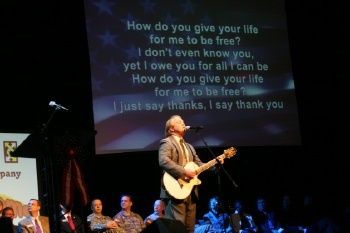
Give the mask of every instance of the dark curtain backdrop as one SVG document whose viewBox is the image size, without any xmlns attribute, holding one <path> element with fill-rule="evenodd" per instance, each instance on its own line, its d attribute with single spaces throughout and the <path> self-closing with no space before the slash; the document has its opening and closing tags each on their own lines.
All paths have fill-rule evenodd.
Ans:
<svg viewBox="0 0 350 233">
<path fill-rule="evenodd" d="M 276 205 L 280 203 L 282 193 L 291 192 L 300 200 L 305 193 L 313 193 L 324 208 L 331 212 L 338 212 L 344 202 L 349 200 L 348 186 L 349 182 L 349 131 L 348 115 L 349 107 L 347 95 L 345 64 L 347 54 L 342 50 L 346 47 L 344 35 L 347 29 L 345 7 L 335 2 L 322 3 L 317 1 L 294 1 L 286 0 L 286 7 L 292 64 L 295 82 L 302 139 L 302 146 L 254 147 L 237 147 L 237 156 L 225 161 L 224 168 L 240 188 L 235 188 L 225 172 L 220 171 L 221 185 L 219 190 L 217 175 L 201 174 L 200 199 L 197 216 L 201 217 L 207 209 L 209 198 L 221 191 L 227 210 L 236 198 L 243 197 L 248 203 L 249 208 L 255 208 L 255 198 L 260 194 L 267 194 Z M 70 1 L 64 0 L 57 2 L 36 1 L 16 2 L 6 2 L 2 10 L 4 30 L 2 32 L 2 73 L 0 94 L 2 102 L 2 108 L 0 116 L 0 130 L 4 132 L 31 132 L 38 126 L 47 122 L 53 110 L 48 104 L 51 100 L 68 108 L 68 112 L 57 112 L 50 124 L 54 127 L 92 132 L 93 128 L 89 58 L 85 25 L 83 1 Z M 92 198 L 98 197 L 103 201 L 105 214 L 112 216 L 120 210 L 119 204 L 120 194 L 129 193 L 136 197 L 133 209 L 144 217 L 152 212 L 154 200 L 159 196 L 160 171 L 157 159 L 157 151 L 130 153 L 124 153 L 117 156 L 95 156 L 93 142 L 89 143 L 84 163 L 84 167 L 88 190 Z M 206 149 L 197 150 L 204 162 L 213 159 Z M 90 208 L 86 207 L 80 212 L 83 216 L 90 214 Z M 217 156 L 226 148 L 212 148 Z M 205 139 L 205 130 L 201 134 Z"/>
</svg>

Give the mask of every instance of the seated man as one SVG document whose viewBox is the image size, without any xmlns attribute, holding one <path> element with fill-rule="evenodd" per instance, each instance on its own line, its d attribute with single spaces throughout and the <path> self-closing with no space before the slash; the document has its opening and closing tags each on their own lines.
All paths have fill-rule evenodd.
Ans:
<svg viewBox="0 0 350 233">
<path fill-rule="evenodd" d="M 103 233 L 117 233 L 121 232 L 121 230 L 116 222 L 112 220 L 109 216 L 104 216 L 102 213 L 102 203 L 100 199 L 94 199 L 91 203 L 91 208 L 93 212 L 93 213 L 88 216 L 87 217 L 87 222 L 89 226 L 90 231 L 94 232 Z"/>
<path fill-rule="evenodd" d="M 12 227 L 12 229 L 13 233 L 17 233 L 17 226 L 13 224 L 13 220 L 15 215 L 14 212 L 13 208 L 11 207 L 6 207 L 2 210 L 2 214 L 1 217 L 3 218 L 7 217 L 11 219 Z"/>
<path fill-rule="evenodd" d="M 276 213 L 274 209 L 272 209 L 270 204 L 268 200 L 264 197 L 258 197 L 257 200 L 257 208 L 253 214 L 253 218 L 255 223 L 258 228 L 257 232 L 260 233 L 279 233 L 283 231 L 285 229 L 281 228 L 281 225 L 276 216 Z"/>
<path fill-rule="evenodd" d="M 215 196 L 209 200 L 209 210 L 210 211 L 205 214 L 204 213 L 203 219 L 204 223 L 202 225 L 196 226 L 195 231 L 195 233 L 220 233 L 225 231 L 227 233 L 232 233 L 233 229 L 230 220 L 229 215 L 223 211 L 220 198 L 217 196 Z"/>
<path fill-rule="evenodd" d="M 46 216 L 39 216 L 39 212 L 41 207 L 41 203 L 39 200 L 35 199 L 30 199 L 29 203 L 28 204 L 28 211 L 30 215 L 26 218 L 20 221 L 17 228 L 18 233 L 33 233 L 31 232 L 40 233 L 50 233 L 49 218 Z"/>
<path fill-rule="evenodd" d="M 61 212 L 60 219 L 60 228 L 62 233 L 85 233 L 85 229 L 84 224 L 80 217 L 77 215 L 72 213 L 72 208 L 68 207 L 65 205 L 59 204 Z"/>
<path fill-rule="evenodd" d="M 231 214 L 231 220 L 233 227 L 233 229 L 234 233 L 254 233 L 257 231 L 257 227 L 256 227 L 253 219 L 251 214 L 249 214 L 245 211 L 243 201 L 241 200 L 236 200 L 234 203 L 234 213 Z"/>
<path fill-rule="evenodd" d="M 0 218 L 2 215 L 2 211 L 4 207 L 3 208 L 3 203 L 4 202 L 0 201 Z"/>
<path fill-rule="evenodd" d="M 154 221 L 159 218 L 165 218 L 164 209 L 164 202 L 161 200 L 156 200 L 154 204 L 154 212 L 150 215 L 145 218 L 144 223 L 147 226 L 151 224 Z"/>
<path fill-rule="evenodd" d="M 144 221 L 140 215 L 136 213 L 131 211 L 131 208 L 133 204 L 133 200 L 131 195 L 127 194 L 122 194 L 121 197 L 120 205 L 122 209 L 113 217 L 113 220 L 117 222 L 119 226 L 124 232 L 133 233 L 138 233 L 142 231 L 146 227 L 144 223 Z"/>
</svg>

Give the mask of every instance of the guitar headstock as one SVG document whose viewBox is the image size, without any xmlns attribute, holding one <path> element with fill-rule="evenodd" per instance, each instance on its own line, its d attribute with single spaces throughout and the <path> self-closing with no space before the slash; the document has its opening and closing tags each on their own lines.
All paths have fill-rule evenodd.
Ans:
<svg viewBox="0 0 350 233">
<path fill-rule="evenodd" d="M 230 148 L 225 150 L 224 151 L 223 156 L 224 154 L 225 158 L 230 158 L 234 156 L 236 154 L 237 150 L 233 147 Z"/>
</svg>

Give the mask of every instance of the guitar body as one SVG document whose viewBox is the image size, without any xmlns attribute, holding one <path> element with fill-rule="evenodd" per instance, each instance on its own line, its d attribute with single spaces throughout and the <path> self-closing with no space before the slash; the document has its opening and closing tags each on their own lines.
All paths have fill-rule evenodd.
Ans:
<svg viewBox="0 0 350 233">
<path fill-rule="evenodd" d="M 165 189 L 169 195 L 175 198 L 180 200 L 184 199 L 189 196 L 192 190 L 195 185 L 200 185 L 201 181 L 197 178 L 200 173 L 204 171 L 213 166 L 217 162 L 216 159 L 219 159 L 230 158 L 236 154 L 236 149 L 232 147 L 224 151 L 224 154 L 221 155 L 214 159 L 199 167 L 194 162 L 190 162 L 186 164 L 184 168 L 193 170 L 197 175 L 192 179 L 188 179 L 184 180 L 180 178 L 176 179 L 166 172 L 164 173 L 163 178 L 163 182 Z"/>
<path fill-rule="evenodd" d="M 166 172 L 165 172 L 163 177 L 163 181 L 166 191 L 173 197 L 177 199 L 184 199 L 189 196 L 195 184 L 196 185 L 200 185 L 201 181 L 196 176 L 192 179 L 190 180 L 176 179 Z M 199 166 L 193 162 L 188 162 L 190 163 L 186 164 L 184 168 L 187 169 L 196 170 Z"/>
</svg>

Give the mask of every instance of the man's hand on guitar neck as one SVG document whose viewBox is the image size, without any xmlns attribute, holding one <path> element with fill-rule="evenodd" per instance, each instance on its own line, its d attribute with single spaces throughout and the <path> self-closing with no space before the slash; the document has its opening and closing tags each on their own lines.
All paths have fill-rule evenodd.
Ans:
<svg viewBox="0 0 350 233">
<path fill-rule="evenodd" d="M 184 173 L 183 171 L 184 179 L 186 180 L 190 180 L 196 177 L 197 175 L 196 171 L 191 169 L 185 168 Z M 223 164 L 224 162 L 224 158 L 220 157 L 218 157 L 217 160 L 220 164 Z"/>
<path fill-rule="evenodd" d="M 224 158 L 220 156 L 216 159 L 218 160 L 220 164 L 224 164 Z"/>
</svg>

